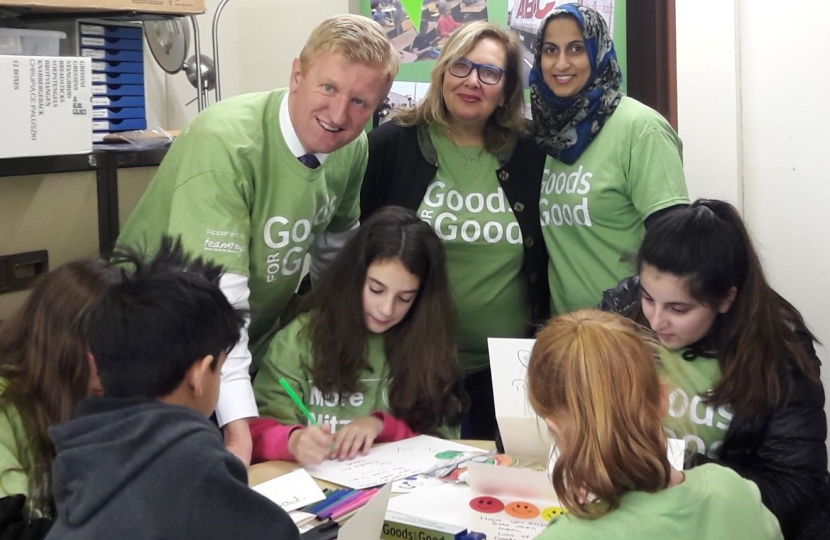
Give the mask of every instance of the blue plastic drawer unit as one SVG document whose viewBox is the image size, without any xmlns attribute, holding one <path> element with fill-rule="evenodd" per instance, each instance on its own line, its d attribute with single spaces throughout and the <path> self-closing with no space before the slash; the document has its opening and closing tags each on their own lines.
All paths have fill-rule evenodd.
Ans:
<svg viewBox="0 0 830 540">
<path fill-rule="evenodd" d="M 114 50 L 121 50 L 142 51 L 142 41 L 139 39 L 113 38 L 109 38 L 93 36 L 81 36 L 80 43 L 82 47 L 91 48 L 109 49 Z"/>
<path fill-rule="evenodd" d="M 145 107 L 145 100 L 143 95 L 139 96 L 115 96 L 100 95 L 92 97 L 92 103 L 93 107 L 112 108 L 124 108 Z"/>
<path fill-rule="evenodd" d="M 144 70 L 143 62 L 111 62 L 96 60 L 92 61 L 92 68 L 93 72 L 120 73 L 132 73 L 143 74 Z"/>
<path fill-rule="evenodd" d="M 93 72 L 92 77 L 92 82 L 97 84 L 116 85 L 124 84 L 143 85 L 144 83 L 144 78 L 142 73 L 119 73 Z"/>
<path fill-rule="evenodd" d="M 79 37 L 78 44 L 81 56 L 92 58 L 93 103 L 93 141 L 101 141 L 106 134 L 147 128 L 146 118 L 143 52 L 143 27 L 133 26 L 101 24 L 81 21 L 78 24 Z"/>
<path fill-rule="evenodd" d="M 143 62 L 143 56 L 142 51 L 125 50 L 117 49 L 106 49 L 80 48 L 81 56 L 91 58 L 94 60 L 117 61 L 125 62 Z"/>
<path fill-rule="evenodd" d="M 104 95 L 109 97 L 114 96 L 123 96 L 127 95 L 140 96 L 144 95 L 144 85 L 138 85 L 118 84 L 114 85 L 98 84 L 92 84 L 92 92 L 93 96 L 98 95 Z"/>
<path fill-rule="evenodd" d="M 115 119 L 144 119 L 146 115 L 144 107 L 115 107 L 113 108 L 95 108 L 92 115 L 94 119 L 106 119 L 110 120 Z"/>
<path fill-rule="evenodd" d="M 104 119 L 93 119 L 93 130 L 96 131 L 113 132 L 146 129 L 146 120 L 143 118 L 133 118 L 131 119 L 114 119 L 110 120 Z"/>
<path fill-rule="evenodd" d="M 141 40 L 143 38 L 142 27 L 136 26 L 128 26 L 106 25 L 93 24 L 81 22 L 79 25 L 79 32 L 81 36 L 98 36 L 106 38 L 121 38 Z"/>
</svg>

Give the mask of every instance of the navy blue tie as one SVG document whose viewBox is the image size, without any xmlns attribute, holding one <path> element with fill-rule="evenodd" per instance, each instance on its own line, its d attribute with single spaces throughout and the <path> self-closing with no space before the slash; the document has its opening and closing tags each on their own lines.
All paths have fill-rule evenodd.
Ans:
<svg viewBox="0 0 830 540">
<path fill-rule="evenodd" d="M 320 163 L 317 157 L 313 154 L 305 154 L 297 158 L 302 163 L 307 167 L 311 169 L 315 169 L 319 167 Z"/>
</svg>

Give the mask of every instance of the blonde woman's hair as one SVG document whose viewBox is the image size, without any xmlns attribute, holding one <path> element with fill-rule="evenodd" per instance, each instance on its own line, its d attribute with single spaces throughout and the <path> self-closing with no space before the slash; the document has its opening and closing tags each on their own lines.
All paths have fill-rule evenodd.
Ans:
<svg viewBox="0 0 830 540">
<path fill-rule="evenodd" d="M 621 496 L 630 491 L 656 492 L 669 486 L 671 471 L 666 452 L 666 441 L 662 426 L 661 386 L 656 367 L 656 351 L 633 322 L 619 315 L 592 310 L 582 310 L 555 318 L 539 333 L 529 361 L 527 376 L 529 400 L 537 414 L 556 423 L 559 430 L 555 437 L 560 453 L 552 472 L 552 483 L 563 507 L 575 515 L 584 518 L 598 518 L 619 506 Z M 596 502 L 586 502 L 586 493 L 593 495 Z"/>
<path fill-rule="evenodd" d="M 370 18 L 364 16 L 351 14 L 341 14 L 326 19 L 316 27 L 300 53 L 300 66 L 305 73 L 322 53 L 334 50 L 343 55 L 348 61 L 361 64 L 380 67 L 390 84 L 399 71 L 399 56 L 379 24 Z"/>
<path fill-rule="evenodd" d="M 523 115 L 524 98 L 521 78 L 522 46 L 514 34 L 491 23 L 483 21 L 477 21 L 465 25 L 455 31 L 443 47 L 431 72 L 431 84 L 424 98 L 412 108 L 402 109 L 394 118 L 401 125 L 408 126 L 437 124 L 444 128 L 450 127 L 450 116 L 443 98 L 443 82 L 449 66 L 468 54 L 481 40 L 486 38 L 493 39 L 504 46 L 506 60 L 503 90 L 503 102 L 491 115 L 484 128 L 484 146 L 489 152 L 497 153 L 507 148 L 514 143 L 518 135 L 526 131 L 527 122 Z"/>
</svg>

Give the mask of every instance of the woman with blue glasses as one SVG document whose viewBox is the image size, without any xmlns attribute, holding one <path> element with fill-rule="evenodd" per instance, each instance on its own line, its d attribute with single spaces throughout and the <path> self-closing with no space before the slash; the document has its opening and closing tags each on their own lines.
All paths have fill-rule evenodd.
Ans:
<svg viewBox="0 0 830 540">
<path fill-rule="evenodd" d="M 429 91 L 415 107 L 403 110 L 369 134 L 369 161 L 361 195 L 363 219 L 382 206 L 391 204 L 408 207 L 433 226 L 445 245 L 450 282 L 458 320 L 459 357 L 466 372 L 465 385 L 471 399 L 471 409 L 462 426 L 462 438 L 492 439 L 495 433 L 495 417 L 487 347 L 487 337 L 531 337 L 537 323 L 548 317 L 547 258 L 542 237 L 538 204 L 544 156 L 533 140 L 525 134 L 529 127 L 524 117 L 520 67 L 522 60 L 521 45 L 512 33 L 480 20 L 457 29 L 445 44 L 432 71 Z"/>
<path fill-rule="evenodd" d="M 548 269 L 552 312 L 560 314 L 595 305 L 603 291 L 614 286 L 623 278 L 636 273 L 630 255 L 635 253 L 652 218 L 662 211 L 689 203 L 681 161 L 682 142 L 667 121 L 655 111 L 620 92 L 622 76 L 608 28 L 601 15 L 587 7 L 566 4 L 554 8 L 540 28 L 535 46 L 535 63 L 530 76 L 532 114 L 537 142 L 547 154 L 540 206 L 544 237 L 550 257 Z"/>
</svg>

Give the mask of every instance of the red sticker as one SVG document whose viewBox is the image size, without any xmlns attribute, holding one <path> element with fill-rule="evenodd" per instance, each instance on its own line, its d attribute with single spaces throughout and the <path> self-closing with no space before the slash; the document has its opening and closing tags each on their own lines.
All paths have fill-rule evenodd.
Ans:
<svg viewBox="0 0 830 540">
<path fill-rule="evenodd" d="M 484 513 L 497 513 L 504 509 L 504 504 L 499 499 L 488 496 L 480 496 L 482 497 L 477 497 L 471 500 L 469 504 L 472 509 Z"/>
</svg>

